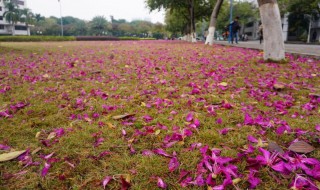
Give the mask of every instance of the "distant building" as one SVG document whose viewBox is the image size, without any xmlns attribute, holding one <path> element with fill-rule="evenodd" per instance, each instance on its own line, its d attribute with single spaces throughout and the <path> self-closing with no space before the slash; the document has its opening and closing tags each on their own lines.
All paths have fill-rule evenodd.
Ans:
<svg viewBox="0 0 320 190">
<path fill-rule="evenodd" d="M 250 21 L 243 25 L 241 30 L 241 34 L 246 34 L 248 38 L 248 40 L 257 40 L 259 39 L 259 35 L 258 32 L 260 20 L 256 20 L 252 19 L 252 21 Z M 289 24 L 288 23 L 288 15 L 290 14 L 285 14 L 283 18 L 280 20 L 282 21 L 283 37 L 284 41 L 287 41 L 288 39 L 288 28 Z"/>
<path fill-rule="evenodd" d="M 0 0 L 0 35 L 11 35 L 13 31 L 12 30 L 11 24 L 5 20 L 4 16 L 3 16 L 6 11 L 5 6 L 3 0 Z M 15 25 L 15 35 L 28 35 L 28 30 L 30 30 L 31 29 L 27 28 L 25 23 L 17 22 Z M 19 9 L 22 9 L 27 8 L 26 4 L 26 0 L 15 0 L 15 2 L 19 7 Z"/>
</svg>

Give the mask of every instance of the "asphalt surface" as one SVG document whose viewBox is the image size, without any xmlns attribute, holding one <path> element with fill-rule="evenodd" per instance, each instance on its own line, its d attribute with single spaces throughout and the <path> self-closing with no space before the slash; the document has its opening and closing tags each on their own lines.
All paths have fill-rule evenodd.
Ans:
<svg viewBox="0 0 320 190">
<path fill-rule="evenodd" d="M 299 54 L 299 55 L 312 56 L 319 58 L 320 58 L 320 45 L 316 45 L 298 44 L 285 44 L 285 49 L 286 53 Z M 259 41 L 249 41 L 243 42 L 245 41 L 239 41 L 239 44 L 230 44 L 226 41 L 214 41 L 215 44 L 228 45 L 253 49 L 263 49 L 263 44 L 260 44 Z"/>
</svg>

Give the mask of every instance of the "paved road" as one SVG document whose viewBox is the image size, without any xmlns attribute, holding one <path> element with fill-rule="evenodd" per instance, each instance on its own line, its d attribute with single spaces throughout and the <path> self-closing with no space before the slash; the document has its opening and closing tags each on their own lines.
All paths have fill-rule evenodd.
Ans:
<svg viewBox="0 0 320 190">
<path fill-rule="evenodd" d="M 297 44 L 285 44 L 285 49 L 287 53 L 291 53 L 305 55 L 309 55 L 313 56 L 320 57 L 320 45 L 315 45 Z M 259 41 L 250 41 L 244 42 L 240 41 L 239 44 L 233 44 L 233 46 L 249 48 L 256 49 L 263 49 L 263 44 L 259 44 Z M 230 45 L 227 41 L 216 41 L 214 42 L 215 44 Z"/>
</svg>

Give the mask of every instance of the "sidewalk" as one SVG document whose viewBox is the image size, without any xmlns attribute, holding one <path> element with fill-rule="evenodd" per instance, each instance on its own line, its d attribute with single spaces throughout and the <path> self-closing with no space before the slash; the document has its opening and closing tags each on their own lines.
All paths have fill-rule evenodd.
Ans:
<svg viewBox="0 0 320 190">
<path fill-rule="evenodd" d="M 306 56 L 310 56 L 315 57 L 318 59 L 320 59 L 320 45 L 315 45 L 297 44 L 285 44 L 285 47 L 286 53 L 298 54 L 299 55 Z M 227 45 L 231 45 L 233 46 L 247 48 L 254 49 L 258 49 L 262 50 L 263 48 L 263 44 L 260 44 L 259 41 L 250 41 L 242 42 L 244 41 L 239 41 L 239 44 L 230 44 L 226 41 L 214 41 L 215 44 Z"/>
</svg>

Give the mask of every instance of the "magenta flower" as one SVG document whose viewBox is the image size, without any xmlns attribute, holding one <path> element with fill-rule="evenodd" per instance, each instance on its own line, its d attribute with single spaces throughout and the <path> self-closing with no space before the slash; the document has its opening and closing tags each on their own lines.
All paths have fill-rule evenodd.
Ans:
<svg viewBox="0 0 320 190">
<path fill-rule="evenodd" d="M 155 155 L 153 154 L 155 153 L 150 150 L 143 150 L 142 153 L 142 155 L 146 156 L 150 156 Z"/>
<path fill-rule="evenodd" d="M 248 177 L 248 181 L 250 184 L 250 189 L 253 189 L 257 187 L 261 182 L 261 180 L 259 178 L 255 177 L 255 174 L 259 171 L 251 169 L 249 174 Z"/>
<path fill-rule="evenodd" d="M 171 158 L 172 156 L 168 154 L 162 149 L 158 148 L 158 149 L 153 150 L 154 153 L 165 157 Z"/>
<path fill-rule="evenodd" d="M 234 129 L 232 128 L 223 128 L 225 129 L 219 130 L 219 134 L 224 135 L 225 135 L 230 131 Z"/>
<path fill-rule="evenodd" d="M 99 146 L 104 142 L 104 138 L 101 137 L 97 139 L 94 144 L 94 147 L 98 147 Z"/>
<path fill-rule="evenodd" d="M 104 190 L 106 187 L 113 178 L 111 176 L 107 176 L 103 179 L 102 183 Z"/>
<path fill-rule="evenodd" d="M 180 164 L 179 163 L 179 162 L 176 156 L 172 158 L 171 159 L 169 163 L 169 171 L 172 172 L 178 169 Z"/>
<path fill-rule="evenodd" d="M 149 122 L 153 120 L 153 119 L 150 115 L 147 115 L 143 116 L 143 118 L 145 122 Z"/>
<path fill-rule="evenodd" d="M 41 172 L 41 176 L 44 177 L 46 176 L 49 170 L 49 168 L 52 166 L 48 163 L 46 161 L 44 167 Z"/>
<path fill-rule="evenodd" d="M 0 150 L 10 150 L 11 148 L 11 147 L 6 145 L 0 144 Z"/>
<path fill-rule="evenodd" d="M 157 177 L 157 184 L 159 188 L 166 189 L 167 188 L 167 184 L 159 177 Z"/>
<path fill-rule="evenodd" d="M 264 165 L 272 167 L 276 161 L 277 159 L 277 157 L 279 153 L 277 152 L 272 153 L 272 154 L 268 151 L 262 148 L 257 149 L 264 155 L 262 156 L 263 155 L 258 155 L 256 158 L 257 161 L 262 165 Z"/>
<path fill-rule="evenodd" d="M 191 122 L 193 119 L 193 113 L 192 112 L 188 113 L 188 115 L 186 116 L 186 120 L 187 122 Z"/>
</svg>

